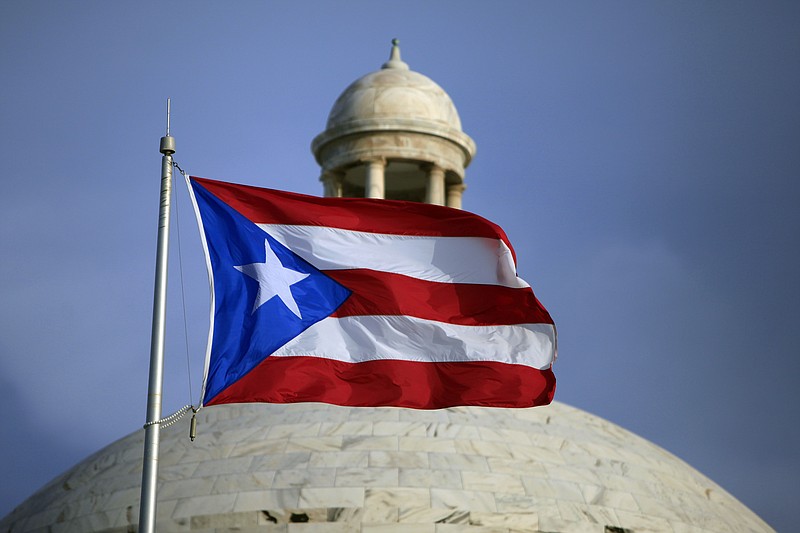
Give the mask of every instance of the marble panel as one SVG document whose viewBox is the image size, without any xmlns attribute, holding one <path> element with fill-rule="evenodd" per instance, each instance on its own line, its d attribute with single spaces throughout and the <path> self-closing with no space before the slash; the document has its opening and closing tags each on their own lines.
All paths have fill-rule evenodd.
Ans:
<svg viewBox="0 0 800 533">
<path fill-rule="evenodd" d="M 229 475 L 219 476 L 215 478 L 211 493 L 216 494 L 246 491 L 253 491 L 271 489 L 275 473 L 274 471 L 265 470 L 243 474 Z"/>
<path fill-rule="evenodd" d="M 670 522 L 670 524 L 674 533 L 719 533 L 694 525 L 681 522 Z"/>
<path fill-rule="evenodd" d="M 193 476 L 200 463 L 195 462 L 190 463 L 186 463 L 167 466 L 159 463 L 158 477 L 160 482 L 171 480 L 185 479 Z M 141 484 L 141 473 L 139 473 L 139 481 Z"/>
<path fill-rule="evenodd" d="M 508 443 L 511 458 L 521 460 L 562 465 L 566 463 L 564 456 L 560 452 L 545 448 L 531 445 L 527 446 L 523 446 L 515 443 Z"/>
<path fill-rule="evenodd" d="M 438 422 L 447 423 L 452 415 L 456 413 L 458 408 L 450 408 L 452 409 L 430 410 L 398 409 L 399 420 L 403 421 L 418 422 Z"/>
<path fill-rule="evenodd" d="M 548 477 L 547 471 L 544 465 L 535 461 L 527 460 L 516 460 L 500 457 L 491 457 L 487 459 L 491 472 L 510 474 L 525 475 L 544 478 Z"/>
<path fill-rule="evenodd" d="M 469 533 L 521 533 L 523 532 L 512 531 L 505 527 L 473 526 L 467 526 L 460 524 L 436 524 L 435 533 L 460 533 L 465 531 Z"/>
<path fill-rule="evenodd" d="M 481 439 L 481 433 L 479 427 L 471 425 L 466 425 L 459 423 L 438 423 L 434 424 L 429 424 L 427 436 L 455 439 Z"/>
<path fill-rule="evenodd" d="M 398 451 L 398 438 L 395 436 L 381 436 L 377 437 L 371 436 L 366 436 L 355 435 L 351 436 L 343 437 L 342 449 L 350 451 L 361 450 L 373 450 Z"/>
<path fill-rule="evenodd" d="M 588 468 L 581 468 L 570 465 L 557 465 L 547 464 L 543 467 L 547 473 L 547 479 L 556 479 L 562 481 L 570 481 L 574 483 L 596 484 L 601 485 L 600 477 L 592 470 Z"/>
<path fill-rule="evenodd" d="M 109 498 L 104 503 L 104 507 L 108 509 L 115 509 L 124 508 L 135 503 L 138 506 L 141 494 L 141 487 L 140 487 L 126 489 L 115 493 L 110 494 Z"/>
<path fill-rule="evenodd" d="M 192 477 L 208 477 L 229 474 L 243 473 L 248 471 L 253 461 L 253 457 L 236 457 L 238 458 L 221 459 L 201 461 L 194 473 Z"/>
<path fill-rule="evenodd" d="M 530 476 L 523 476 L 520 477 L 522 483 L 525 488 L 526 494 L 538 499 L 555 499 L 555 491 L 546 478 Z M 575 491 L 579 499 L 576 501 L 583 502 L 583 498 L 577 485 L 575 485 Z"/>
<path fill-rule="evenodd" d="M 246 511 L 258 511 L 272 509 L 279 509 L 294 508 L 299 507 L 300 489 L 294 488 L 289 489 L 275 489 L 256 491 L 245 491 L 238 493 L 233 511 L 239 512 Z"/>
<path fill-rule="evenodd" d="M 736 517 L 729 522 L 725 517 L 708 513 L 704 513 L 699 515 L 694 516 L 691 522 L 699 526 L 715 531 L 740 531 L 744 533 L 749 529 L 742 517 Z"/>
<path fill-rule="evenodd" d="M 205 438 L 201 435 L 199 435 L 189 450 L 181 446 L 164 446 L 162 442 L 161 451 L 158 464 L 171 465 L 184 460 L 184 457 L 191 457 L 193 461 L 203 461 L 224 459 L 230 456 L 236 444 L 227 442 L 221 442 L 217 439 Z"/>
<path fill-rule="evenodd" d="M 523 422 L 538 425 L 545 425 L 549 424 L 550 418 L 555 414 L 554 412 L 558 407 L 551 404 L 549 405 L 515 409 L 516 418 Z"/>
<path fill-rule="evenodd" d="M 168 500 L 162 501 L 160 500 L 157 502 L 156 517 L 157 522 L 170 519 L 174 515 L 174 511 L 178 503 L 178 500 Z M 137 505 L 131 506 L 130 511 L 131 521 L 138 522 L 139 506 L 137 501 Z M 126 508 L 126 513 L 129 511 Z"/>
<path fill-rule="evenodd" d="M 399 508 L 388 505 L 384 506 L 379 505 L 377 506 L 368 506 L 363 509 L 362 522 L 362 532 L 364 525 L 372 525 L 397 523 L 399 519 Z"/>
<path fill-rule="evenodd" d="M 269 429 L 267 435 L 267 440 L 280 439 L 284 439 L 288 437 L 311 437 L 318 436 L 320 431 L 321 423 L 317 422 L 318 423 L 289 423 L 272 425 Z"/>
<path fill-rule="evenodd" d="M 633 495 L 639 508 L 643 514 L 664 518 L 672 522 L 684 522 L 691 523 L 692 520 L 687 512 L 680 506 L 673 505 L 668 501 L 658 499 L 643 495 Z"/>
<path fill-rule="evenodd" d="M 494 494 L 490 492 L 484 492 L 464 490 L 430 488 L 431 500 L 431 507 L 438 508 L 457 509 L 484 512 L 497 512 L 496 504 Z"/>
<path fill-rule="evenodd" d="M 368 487 L 396 487 L 399 483 L 399 472 L 397 468 L 372 468 L 368 469 L 360 468 L 336 468 L 335 486 L 340 487 L 355 487 L 359 486 Z"/>
<path fill-rule="evenodd" d="M 522 513 L 492 513 L 470 512 L 470 525 L 498 527 L 505 527 L 513 530 L 534 531 L 538 531 L 538 515 L 532 512 Z"/>
<path fill-rule="evenodd" d="M 80 531 L 99 531 L 112 528 L 115 520 L 115 513 L 107 512 L 100 512 L 76 518 L 69 523 L 69 527 L 65 530 Z"/>
<path fill-rule="evenodd" d="M 360 524 L 363 520 L 362 519 L 364 511 L 363 507 L 343 508 L 328 508 L 328 521 L 344 522 L 356 524 Z"/>
<path fill-rule="evenodd" d="M 310 523 L 289 523 L 287 526 L 287 533 L 352 533 L 357 530 L 354 525 L 350 524 L 333 522 L 319 523 Z"/>
<path fill-rule="evenodd" d="M 440 453 L 430 453 L 428 456 L 431 469 L 444 470 L 473 471 L 490 472 L 487 458 L 480 455 L 471 455 Z"/>
<path fill-rule="evenodd" d="M 133 464 L 138 464 L 141 466 L 143 459 L 143 439 L 141 439 L 141 445 L 134 445 L 133 443 L 129 443 L 126 448 L 122 449 L 117 457 L 120 464 L 128 463 Z"/>
<path fill-rule="evenodd" d="M 709 488 L 707 485 L 699 483 L 698 481 L 694 479 L 676 475 L 676 472 L 653 472 L 654 476 L 663 484 L 676 490 L 689 493 L 703 493 Z"/>
<path fill-rule="evenodd" d="M 548 480 L 548 483 L 552 489 L 554 498 L 560 500 L 581 503 L 586 502 L 586 493 L 582 490 L 581 486 L 573 482 L 557 480 Z M 587 502 L 603 505 L 602 501 L 596 502 Z"/>
<path fill-rule="evenodd" d="M 283 488 L 300 487 L 330 487 L 334 486 L 335 472 L 337 471 L 333 468 L 306 469 L 280 470 L 276 472 L 273 483 L 273 487 L 277 489 Z"/>
<path fill-rule="evenodd" d="M 539 531 L 566 533 L 607 533 L 605 525 L 594 523 L 568 521 L 557 518 L 544 518 L 539 516 Z"/>
<path fill-rule="evenodd" d="M 307 487 L 301 489 L 298 508 L 337 507 L 363 507 L 365 498 L 365 488 L 349 488 L 345 487 L 327 488 L 315 488 Z"/>
<path fill-rule="evenodd" d="M 651 487 L 654 485 L 650 482 L 642 480 L 629 476 L 608 475 L 603 478 L 602 482 L 598 479 L 594 481 L 589 481 L 581 484 L 596 485 L 602 485 L 609 489 L 630 493 L 634 495 L 641 494 L 643 495 L 652 494 Z M 665 494 L 665 499 L 667 499 Z"/>
<path fill-rule="evenodd" d="M 455 442 L 456 452 L 463 454 L 477 455 L 485 457 L 497 457 L 512 458 L 513 456 L 507 444 L 501 441 L 464 440 L 457 440 Z"/>
<path fill-rule="evenodd" d="M 285 439 L 272 440 L 266 439 L 260 439 L 253 441 L 243 441 L 236 444 L 231 454 L 233 456 L 258 455 L 267 454 L 279 454 L 285 452 L 287 442 Z"/>
<path fill-rule="evenodd" d="M 525 445 L 530 445 L 531 441 L 528 435 L 521 431 L 502 428 L 492 428 L 480 427 L 479 430 L 481 439 L 487 441 L 492 441 L 507 442 Z"/>
<path fill-rule="evenodd" d="M 436 523 L 469 524 L 469 513 L 468 511 L 439 508 L 432 508 L 426 506 L 422 507 L 416 507 L 400 508 L 399 513 L 399 522 L 404 523 L 414 523 L 421 524 L 426 523 L 431 524 Z"/>
<path fill-rule="evenodd" d="M 373 434 L 376 436 L 423 436 L 427 435 L 426 429 L 428 424 L 420 422 L 402 421 L 374 421 Z"/>
<path fill-rule="evenodd" d="M 513 494 L 499 494 L 495 493 L 495 499 L 498 512 L 503 513 L 536 512 L 542 507 L 547 500 L 543 499 L 536 499 L 527 495 Z"/>
<path fill-rule="evenodd" d="M 365 507 L 369 508 L 374 507 L 419 507 L 431 505 L 431 494 L 429 490 L 425 488 L 367 488 L 365 494 Z"/>
<path fill-rule="evenodd" d="M 313 468 L 325 468 L 329 467 L 334 468 L 338 467 L 361 468 L 366 468 L 369 463 L 369 451 L 342 451 L 340 452 L 312 452 L 308 463 L 308 467 Z"/>
<path fill-rule="evenodd" d="M 69 502 L 66 506 L 63 501 L 61 506 L 53 502 L 48 507 L 58 507 L 64 510 L 59 515 L 59 519 L 63 516 L 66 521 L 74 517 L 90 514 L 100 509 L 107 508 L 107 503 L 111 496 L 111 492 L 95 494 L 88 493 L 81 497 Z M 130 503 L 132 505 L 136 504 L 138 509 L 138 498 Z M 120 502 L 118 500 L 117 505 L 119 506 Z"/>
<path fill-rule="evenodd" d="M 301 509 L 291 508 L 286 509 L 276 509 L 264 510 L 259 513 L 259 523 L 265 525 L 277 523 L 297 523 L 326 522 L 330 521 L 334 514 L 327 508 L 305 508 Z"/>
<path fill-rule="evenodd" d="M 300 451 L 335 451 L 343 449 L 343 436 L 324 436 L 322 437 L 290 437 L 287 443 L 286 452 Z"/>
<path fill-rule="evenodd" d="M 32 514 L 26 519 L 24 529 L 26 531 L 35 530 L 41 528 L 43 529 L 54 523 L 58 523 L 58 517 L 63 510 L 61 507 L 50 507 L 39 512 Z"/>
<path fill-rule="evenodd" d="M 312 451 L 295 451 L 274 455 L 263 455 L 254 457 L 251 467 L 251 472 L 266 471 L 275 471 L 285 469 L 308 468 Z"/>
<path fill-rule="evenodd" d="M 184 498 L 186 494 L 201 495 L 210 495 L 215 481 L 215 477 L 195 478 L 167 481 L 159 484 L 158 489 L 158 496 L 159 500 L 169 500 Z"/>
<path fill-rule="evenodd" d="M 129 506 L 128 508 L 120 510 L 113 514 L 112 522 L 112 527 L 120 527 L 129 528 L 138 522 L 139 509 L 138 506 Z M 158 522 L 159 516 L 157 512 L 156 519 Z"/>
<path fill-rule="evenodd" d="M 510 475 L 508 474 L 488 473 L 469 471 L 464 471 L 462 474 L 462 482 L 465 489 L 475 491 L 482 491 L 498 493 L 525 494 L 525 488 L 522 483 L 519 476 Z"/>
<path fill-rule="evenodd" d="M 234 529 L 238 530 L 244 527 L 250 527 L 259 525 L 259 513 L 255 511 L 248 512 L 228 513 L 220 515 L 218 514 L 213 514 L 194 516 L 190 518 L 190 530 L 218 528 Z"/>
<path fill-rule="evenodd" d="M 388 468 L 392 467 L 415 468 L 422 468 L 429 467 L 429 458 L 427 453 L 421 452 L 395 451 L 369 451 L 369 468 Z"/>
<path fill-rule="evenodd" d="M 608 489 L 604 487 L 595 485 L 582 485 L 581 490 L 585 502 L 592 505 L 597 505 L 630 511 L 639 512 L 639 507 L 631 494 L 624 492 Z"/>
<path fill-rule="evenodd" d="M 610 524 L 622 526 L 638 533 L 660 533 L 672 530 L 670 524 L 666 519 L 650 516 L 639 513 L 634 513 L 623 510 L 617 510 L 618 521 Z"/>
<path fill-rule="evenodd" d="M 379 407 L 375 408 L 366 408 L 344 409 L 350 419 L 369 420 L 377 422 L 385 422 L 400 421 L 400 414 L 405 410 L 391 407 Z"/>
<path fill-rule="evenodd" d="M 236 443 L 250 441 L 268 439 L 269 428 L 258 425 L 241 425 L 229 427 L 224 429 L 224 433 L 218 428 L 214 428 L 212 442 L 229 444 L 235 447 Z M 194 442 L 185 438 L 187 434 L 182 431 L 180 437 L 179 442 L 183 443 L 187 448 L 192 448 L 200 438 L 204 437 L 204 427 L 198 423 L 197 436 Z"/>
<path fill-rule="evenodd" d="M 369 421 L 353 420 L 333 423 L 325 422 L 320 425 L 319 436 L 337 435 L 373 435 L 373 422 Z"/>
<path fill-rule="evenodd" d="M 405 468 L 400 468 L 399 473 L 399 481 L 400 485 L 408 487 L 431 487 L 461 489 L 463 488 L 461 477 L 461 473 L 457 470 L 433 470 L 425 468 L 421 469 Z"/>
<path fill-rule="evenodd" d="M 424 437 L 399 437 L 399 450 L 404 451 L 439 452 L 456 453 L 455 441 L 451 439 Z"/>
<path fill-rule="evenodd" d="M 173 518 L 189 518 L 199 515 L 229 513 L 234 511 L 234 506 L 237 498 L 237 494 L 224 494 L 220 495 L 203 496 L 184 498 L 176 501 L 178 502 L 173 513 Z"/>
<path fill-rule="evenodd" d="M 620 526 L 620 520 L 614 510 L 608 508 L 580 503 L 556 500 L 559 511 L 563 519 L 568 522 L 583 522 L 596 523 L 602 526 L 607 525 Z"/>
<path fill-rule="evenodd" d="M 363 533 L 435 533 L 435 524 L 396 524 L 363 524 L 361 531 Z"/>
</svg>

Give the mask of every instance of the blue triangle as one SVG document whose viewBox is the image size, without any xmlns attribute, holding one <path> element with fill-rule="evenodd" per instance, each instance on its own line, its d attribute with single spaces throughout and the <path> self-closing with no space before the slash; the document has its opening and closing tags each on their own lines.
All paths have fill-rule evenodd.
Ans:
<svg viewBox="0 0 800 533">
<path fill-rule="evenodd" d="M 203 402 L 207 403 L 223 390 L 241 378 L 276 350 L 317 322 L 331 315 L 351 295 L 351 291 L 329 277 L 276 240 L 266 232 L 198 184 L 191 182 L 201 216 L 213 273 L 215 301 L 213 333 L 211 352 Z M 273 297 L 253 312 L 253 305 L 258 292 L 258 282 L 233 267 L 237 266 L 265 262 L 265 240 L 274 252 L 284 267 L 309 275 L 304 279 L 292 285 L 290 289 L 301 313 L 301 318 L 294 314 L 279 297 Z"/>
</svg>

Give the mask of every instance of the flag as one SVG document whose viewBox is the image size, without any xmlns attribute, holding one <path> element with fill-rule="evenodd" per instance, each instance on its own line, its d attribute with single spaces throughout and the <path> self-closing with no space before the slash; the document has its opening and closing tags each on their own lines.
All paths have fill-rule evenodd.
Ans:
<svg viewBox="0 0 800 533">
<path fill-rule="evenodd" d="M 551 368 L 557 349 L 554 323 L 527 283 L 516 276 L 516 258 L 503 229 L 470 212 L 421 203 L 355 198 L 322 198 L 191 177 L 189 183 L 206 254 L 212 297 L 212 313 L 202 397 L 203 405 L 250 402 L 320 402 L 350 406 L 391 406 L 431 409 L 462 405 L 527 407 L 551 402 L 556 380 Z"/>
</svg>

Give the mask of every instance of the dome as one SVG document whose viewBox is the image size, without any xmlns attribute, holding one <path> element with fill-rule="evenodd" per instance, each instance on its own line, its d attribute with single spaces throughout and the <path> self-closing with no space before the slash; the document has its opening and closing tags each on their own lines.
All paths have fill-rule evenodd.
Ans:
<svg viewBox="0 0 800 533">
<path fill-rule="evenodd" d="M 461 122 L 452 100 L 442 88 L 425 75 L 409 70 L 407 65 L 401 61 L 402 66 L 385 66 L 380 70 L 368 74 L 353 82 L 337 99 L 328 117 L 327 129 L 352 125 L 362 125 L 370 121 L 385 123 L 412 121 L 422 124 L 427 122 L 430 129 L 450 129 L 461 131 Z"/>
<path fill-rule="evenodd" d="M 460 531 L 637 532 L 736 532 L 773 531 L 761 519 L 706 477 L 661 448 L 609 422 L 564 404 L 526 409 L 457 408 L 427 412 L 394 408 L 349 408 L 318 404 L 257 404 L 213 406 L 198 412 L 198 439 L 189 441 L 185 422 L 162 430 L 158 502 L 158 531 L 281 531 L 300 532 L 368 531 L 451 532 Z M 37 531 L 130 532 L 138 514 L 144 432 L 140 430 L 106 447 L 49 483 L 0 521 L 0 530 L 11 532 Z"/>
</svg>

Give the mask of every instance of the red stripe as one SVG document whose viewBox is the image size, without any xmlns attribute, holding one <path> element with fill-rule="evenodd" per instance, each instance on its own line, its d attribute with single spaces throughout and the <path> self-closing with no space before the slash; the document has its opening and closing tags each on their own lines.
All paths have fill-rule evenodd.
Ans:
<svg viewBox="0 0 800 533">
<path fill-rule="evenodd" d="M 451 236 L 466 236 L 502 239 L 512 249 L 507 237 L 499 226 L 477 215 L 461 210 L 415 202 L 353 198 L 325 198 L 217 181 L 193 176 L 193 180 L 253 222 L 259 224 L 279 224 L 320 226 L 351 230 L 398 235 Z"/>
<path fill-rule="evenodd" d="M 268 357 L 260 365 L 205 404 L 207 405 L 254 402 L 280 403 L 319 402 L 347 406 L 390 406 L 423 409 L 435 409 L 464 405 L 522 408 L 549 404 L 555 392 L 555 378 L 551 369 L 539 370 L 525 366 L 491 362 L 441 363 L 425 363 L 390 360 L 378 360 L 355 364 L 314 357 Z"/>
<path fill-rule="evenodd" d="M 328 271 L 324 273 L 354 292 L 332 316 L 339 317 L 369 315 L 407 315 L 419 318 L 462 325 L 505 325 L 542 323 L 553 324 L 552 318 L 536 298 L 532 290 L 491 285 L 440 283 L 426 281 L 398 274 L 361 269 Z"/>
</svg>

